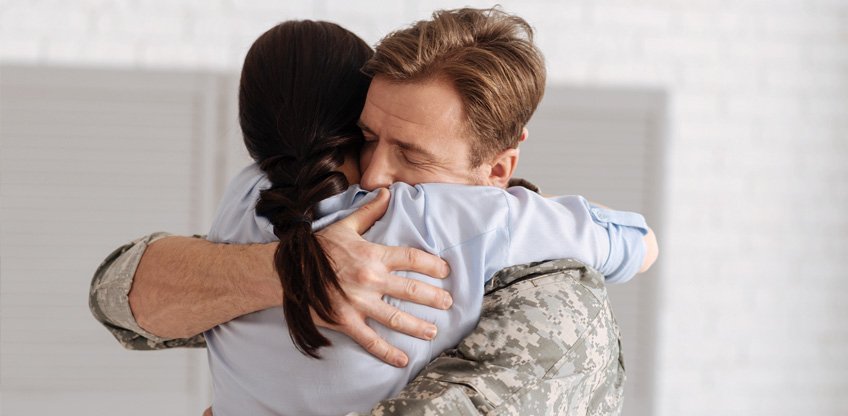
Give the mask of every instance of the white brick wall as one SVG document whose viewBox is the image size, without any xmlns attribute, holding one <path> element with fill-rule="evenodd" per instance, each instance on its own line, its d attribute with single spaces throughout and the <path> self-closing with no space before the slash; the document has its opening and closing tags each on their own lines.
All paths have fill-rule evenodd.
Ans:
<svg viewBox="0 0 848 416">
<path fill-rule="evenodd" d="M 661 294 L 657 413 L 663 415 L 848 414 L 848 323 L 848 267 L 842 258 L 848 253 L 848 74 L 848 0 L 680 0 L 540 1 L 501 1 L 507 10 L 523 16 L 536 27 L 540 46 L 547 56 L 550 82 L 583 85 L 659 86 L 668 90 L 671 98 L 666 232 L 661 241 L 664 272 Z M 328 19 L 342 24 L 372 43 L 389 30 L 425 16 L 436 7 L 456 7 L 462 3 L 403 1 L 260 1 L 254 0 L 44 1 L 4 0 L 0 5 L 0 58 L 6 62 L 237 70 L 251 40 L 275 22 L 291 18 Z M 489 2 L 469 1 L 474 6 L 489 6 Z"/>
</svg>

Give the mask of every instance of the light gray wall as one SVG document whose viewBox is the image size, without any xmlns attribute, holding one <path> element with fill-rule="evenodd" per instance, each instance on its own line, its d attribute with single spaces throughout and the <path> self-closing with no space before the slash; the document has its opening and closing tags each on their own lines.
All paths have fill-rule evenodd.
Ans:
<svg viewBox="0 0 848 416">
<path fill-rule="evenodd" d="M 221 76 L 210 74 L 0 66 L 0 222 L 0 383 L 4 396 L 0 409 L 3 415 L 46 414 L 110 414 L 118 412 L 122 414 L 197 414 L 208 404 L 205 351 L 174 350 L 155 355 L 125 352 L 92 317 L 87 307 L 87 286 L 97 265 L 111 250 L 135 237 L 160 229 L 189 235 L 207 228 L 225 180 L 217 155 L 223 152 L 225 137 L 218 124 L 234 113 L 216 95 Z"/>
<path fill-rule="evenodd" d="M 662 90 L 585 87 L 580 88 L 551 86 L 547 88 L 544 98 L 528 127 L 530 138 L 520 147 L 521 155 L 517 176 L 531 179 L 546 195 L 578 194 L 611 207 L 642 213 L 661 241 L 665 235 L 665 216 L 662 211 L 666 196 L 664 172 L 666 163 L 667 133 L 667 97 Z M 647 273 L 639 275 L 626 284 L 608 286 L 615 315 L 621 330 L 628 379 L 625 390 L 626 416 L 655 415 L 658 321 L 657 308 L 663 275 L 660 262 Z"/>
</svg>

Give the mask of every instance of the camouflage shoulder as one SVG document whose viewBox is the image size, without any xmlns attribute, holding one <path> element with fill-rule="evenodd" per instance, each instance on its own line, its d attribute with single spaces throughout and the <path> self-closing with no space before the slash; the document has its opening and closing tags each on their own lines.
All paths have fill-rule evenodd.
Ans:
<svg viewBox="0 0 848 416">
<path fill-rule="evenodd" d="M 469 387 L 449 383 L 424 377 L 417 377 L 395 398 L 385 400 L 377 404 L 371 411 L 370 416 L 388 416 L 393 415 L 416 416 L 477 416 L 482 415 L 468 397 L 474 394 Z"/>
<path fill-rule="evenodd" d="M 481 317 L 477 327 L 453 349 L 436 358 L 398 396 L 380 403 L 374 410 L 373 415 L 415 414 L 441 415 L 458 414 L 525 415 L 584 414 L 616 414 L 620 412 L 621 396 L 624 377 L 618 330 L 610 309 L 601 275 L 580 262 L 564 259 L 510 267 L 500 272 L 485 297 Z"/>
<path fill-rule="evenodd" d="M 507 267 L 499 271 L 486 283 L 486 296 L 501 288 L 511 285 L 520 281 L 554 273 L 565 274 L 589 289 L 598 297 L 606 297 L 605 280 L 604 276 L 593 268 L 575 259 L 555 259 Z"/>
</svg>

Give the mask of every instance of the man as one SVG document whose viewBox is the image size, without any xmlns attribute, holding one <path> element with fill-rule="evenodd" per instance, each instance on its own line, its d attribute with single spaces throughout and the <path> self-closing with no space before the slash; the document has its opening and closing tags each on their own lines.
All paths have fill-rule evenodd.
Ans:
<svg viewBox="0 0 848 416">
<path fill-rule="evenodd" d="M 375 76 L 360 121 L 367 140 L 361 158 L 362 188 L 373 189 L 399 181 L 476 183 L 505 187 L 518 161 L 517 143 L 527 138 L 525 127 L 544 90 L 544 65 L 532 42 L 530 29 L 524 21 L 496 10 L 485 11 L 466 9 L 438 13 L 432 19 L 386 37 L 366 70 Z M 518 414 L 576 411 L 611 412 L 619 407 L 623 369 L 620 365 L 617 330 L 598 274 L 582 265 L 565 261 L 509 269 L 497 275 L 479 327 L 451 353 L 434 361 L 396 400 L 379 404 L 374 413 L 440 411 L 443 415 L 500 409 Z M 190 336 L 240 315 L 280 304 L 282 297 L 273 274 L 273 244 L 242 247 L 216 246 L 192 239 L 163 239 L 153 243 L 155 236 L 115 253 L 98 271 L 92 284 L 92 310 L 120 339 L 136 348 L 199 344 L 200 339 L 166 340 L 153 334 L 174 338 Z M 397 312 L 380 300 L 383 294 L 446 308 L 445 293 L 388 275 L 390 271 L 404 268 L 444 276 L 437 260 L 412 251 L 403 252 L 368 244 L 358 237 L 380 214 L 380 201 L 371 207 L 323 231 L 324 243 L 341 279 L 359 284 L 344 288 L 351 302 L 336 301 L 340 329 L 373 353 L 396 365 L 405 365 L 403 354 L 381 341 L 362 321 L 367 315 L 389 326 L 426 339 L 432 338 L 433 327 Z M 480 341 L 498 337 L 495 328 L 510 327 L 511 321 L 502 313 L 504 304 L 518 317 L 525 330 L 548 343 L 531 348 L 514 348 L 526 341 L 507 331 L 500 347 Z M 643 271 L 653 262 L 656 245 L 651 232 L 645 238 Z M 559 319 L 574 335 L 563 334 L 563 329 L 540 329 Z M 554 294 L 539 302 L 544 293 L 541 282 L 556 283 Z M 536 323 L 529 309 L 557 314 Z M 407 255 L 411 261 L 397 261 Z"/>
</svg>

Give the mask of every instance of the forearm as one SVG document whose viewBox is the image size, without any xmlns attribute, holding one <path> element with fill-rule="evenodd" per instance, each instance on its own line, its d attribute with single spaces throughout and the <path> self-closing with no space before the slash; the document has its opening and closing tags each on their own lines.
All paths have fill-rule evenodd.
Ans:
<svg viewBox="0 0 848 416">
<path fill-rule="evenodd" d="M 153 350 L 180 347 L 205 347 L 206 343 L 202 333 L 189 338 L 166 339 L 147 332 L 138 325 L 129 307 L 128 294 L 133 282 L 133 277 L 144 252 L 149 245 L 170 234 L 160 232 L 145 236 L 120 247 L 107 256 L 95 272 L 90 285 L 89 304 L 91 313 L 121 345 L 130 350 Z"/>
<path fill-rule="evenodd" d="M 234 245 L 216 244 L 202 239 L 187 237 L 166 237 L 148 246 L 138 265 L 129 295 L 129 305 L 139 326 L 150 333 L 163 338 L 186 338 L 242 315 L 282 304 L 282 290 L 273 265 L 273 253 L 277 244 Z"/>
</svg>

